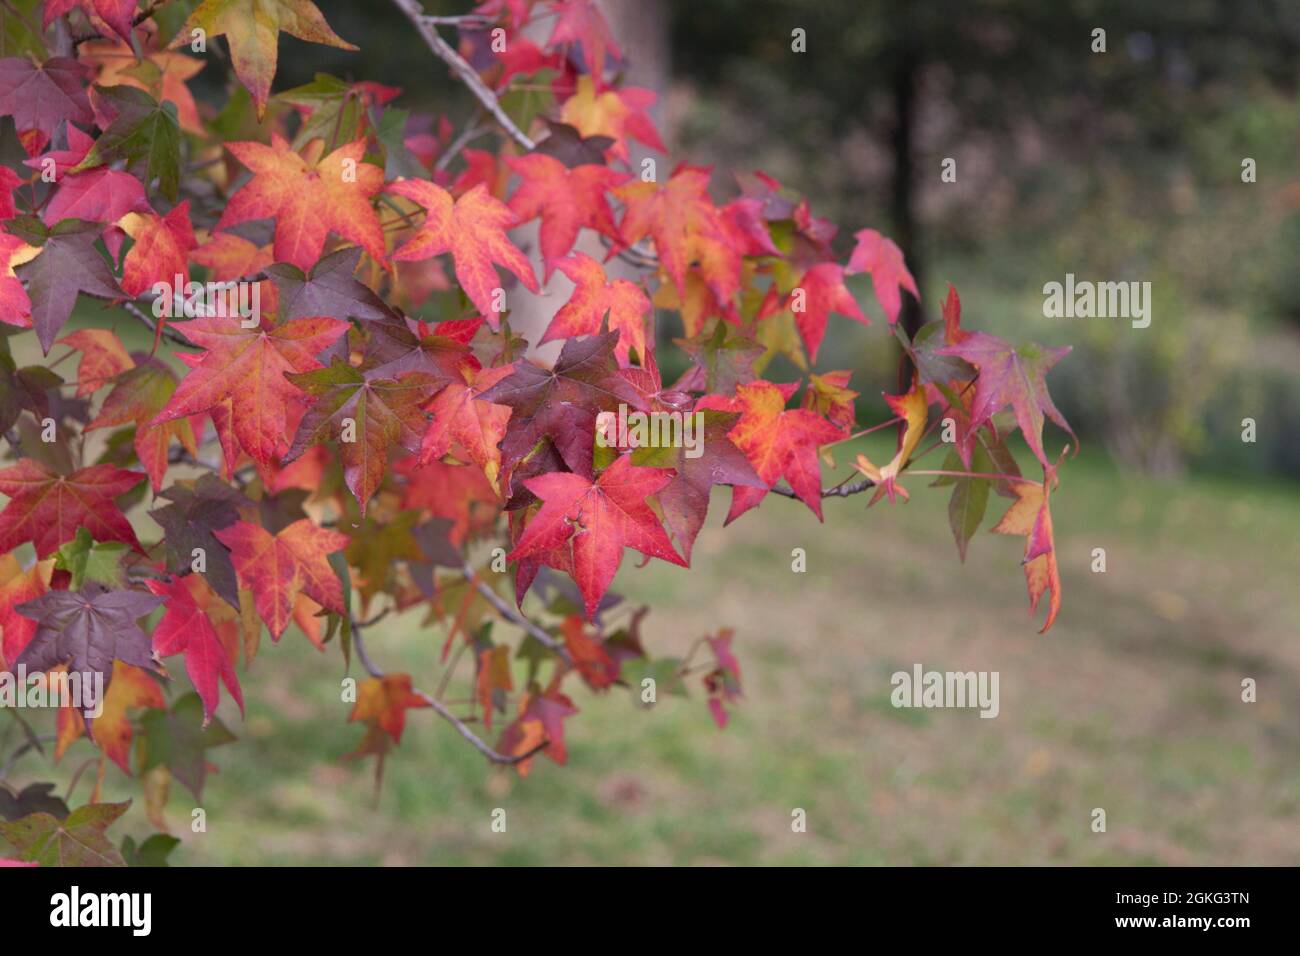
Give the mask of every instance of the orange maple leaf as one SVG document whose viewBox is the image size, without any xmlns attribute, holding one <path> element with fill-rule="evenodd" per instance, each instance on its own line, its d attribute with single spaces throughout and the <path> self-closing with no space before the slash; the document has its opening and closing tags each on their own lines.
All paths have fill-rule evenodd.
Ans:
<svg viewBox="0 0 1300 956">
<path fill-rule="evenodd" d="M 165 708 L 166 702 L 160 685 L 148 672 L 116 659 L 113 663 L 113 673 L 104 696 L 102 713 L 94 719 L 93 742 L 129 776 L 131 772 L 129 765 L 130 748 L 133 738 L 133 727 L 128 712 L 132 708 Z M 57 739 L 55 753 L 56 759 L 60 759 L 71 745 L 85 733 L 86 726 L 81 711 L 66 702 L 59 710 L 56 722 Z"/>
<path fill-rule="evenodd" d="M 735 241 L 735 234 L 724 215 L 713 203 L 707 191 L 711 169 L 683 166 L 677 169 L 666 184 L 636 181 L 617 188 L 614 193 L 626 206 L 620 226 L 624 241 L 630 245 L 647 236 L 653 239 L 661 265 L 681 296 L 686 296 L 686 270 L 695 262 L 707 286 L 725 307 L 739 290 L 742 258 Z"/>
<path fill-rule="evenodd" d="M 514 273 L 531 292 L 540 292 L 538 281 L 526 256 L 506 237 L 505 230 L 517 225 L 515 214 L 479 184 L 454 201 L 447 191 L 427 180 L 401 179 L 389 185 L 386 190 L 409 199 L 427 209 L 427 217 L 415 234 L 393 253 L 394 261 L 418 261 L 448 252 L 452 255 L 457 279 L 471 302 L 487 320 L 494 331 L 498 329 L 503 300 L 498 300 L 499 278 L 493 264 L 498 263 Z"/>
<path fill-rule="evenodd" d="M 576 128 L 583 137 L 604 136 L 612 138 L 615 142 L 605 153 L 609 157 L 626 161 L 629 156 L 627 139 L 635 139 L 661 153 L 668 152 L 648 112 L 658 97 L 652 90 L 636 87 L 623 87 L 598 93 L 590 75 L 578 77 L 575 94 L 563 104 L 560 121 Z"/>
<path fill-rule="evenodd" d="M 869 504 L 873 505 L 883 496 L 887 496 L 892 503 L 899 494 L 905 501 L 909 499 L 908 491 L 896 482 L 897 477 L 924 434 L 928 410 L 927 390 L 918 380 L 910 391 L 900 396 L 885 395 L 886 402 L 897 417 L 901 419 L 904 426 L 902 430 L 897 451 L 892 460 L 883 467 L 877 467 L 863 454 L 859 454 L 854 467 L 878 486 Z"/>
<path fill-rule="evenodd" d="M 426 708 L 431 706 L 428 700 L 413 691 L 410 674 L 389 673 L 380 678 L 367 679 L 358 685 L 356 702 L 348 720 L 355 721 L 373 722 L 389 735 L 398 744 L 405 727 L 407 710 L 413 708 Z"/>
<path fill-rule="evenodd" d="M 621 367 L 630 366 L 629 352 L 633 349 L 643 360 L 646 354 L 645 315 L 651 311 L 651 302 L 642 290 L 630 280 L 620 278 L 609 282 L 603 267 L 588 255 L 578 253 L 559 262 L 558 267 L 576 286 L 569 300 L 554 316 L 541 340 L 545 342 L 600 333 L 604 321 L 608 316 L 609 330 L 620 332 L 614 351 Z"/>
<path fill-rule="evenodd" d="M 1041 484 L 1028 481 L 1016 481 L 1009 486 L 1018 498 L 991 531 L 998 534 L 1024 535 L 1026 540 L 1023 564 L 1032 612 L 1036 610 L 1040 599 L 1045 591 L 1051 591 L 1047 617 L 1039 633 L 1046 633 L 1055 621 L 1061 606 L 1061 581 L 1055 553 L 1053 530 L 1049 504 L 1050 493 L 1048 478 Z"/>
<path fill-rule="evenodd" d="M 479 396 L 503 378 L 513 373 L 513 365 L 479 370 L 462 369 L 465 383 L 451 382 L 431 399 L 424 408 L 434 416 L 422 440 L 418 461 L 422 467 L 456 450 L 463 450 L 470 460 L 483 469 L 484 474 L 493 489 L 499 492 L 498 481 L 501 463 L 501 445 L 513 408 L 482 400 Z"/>
<path fill-rule="evenodd" d="M 256 142 L 235 142 L 226 144 L 231 153 L 255 175 L 231 197 L 215 229 L 219 231 L 253 219 L 275 219 L 274 254 L 277 262 L 290 262 L 307 273 L 320 259 L 329 231 L 358 245 L 378 261 L 385 257 L 384 233 L 370 200 L 383 189 L 383 169 L 362 161 L 367 149 L 364 138 L 343 145 L 323 157 L 324 141 L 316 138 L 307 143 L 300 156 L 280 134 L 273 132 L 271 146 Z"/>
<path fill-rule="evenodd" d="M 178 274 L 184 284 L 189 282 L 188 254 L 197 247 L 189 214 L 189 200 L 184 200 L 163 217 L 151 211 L 146 213 L 131 212 L 121 218 L 117 224 L 136 241 L 125 257 L 120 285 L 130 296 L 138 296 L 160 281 L 171 286 Z M 155 337 L 161 335 L 163 323 L 159 322 Z"/>
<path fill-rule="evenodd" d="M 316 356 L 347 330 L 347 322 L 326 317 L 297 319 L 269 328 L 245 328 L 233 318 L 206 317 L 175 325 L 175 329 L 207 351 L 193 365 L 153 424 L 208 411 L 212 412 L 227 451 L 231 450 L 230 436 L 263 468 L 280 459 L 288 444 L 286 432 L 291 410 L 304 404 L 306 395 L 284 377 L 286 372 L 306 372 L 322 367 Z"/>
<path fill-rule="evenodd" d="M 255 104 L 259 121 L 265 116 L 272 81 L 277 70 L 279 33 L 283 31 L 301 40 L 353 51 L 357 48 L 334 33 L 312 0 L 205 0 L 191 15 L 172 41 L 172 48 L 189 43 L 194 30 L 200 28 L 209 39 L 225 34 L 236 75 L 250 93 Z"/>
</svg>

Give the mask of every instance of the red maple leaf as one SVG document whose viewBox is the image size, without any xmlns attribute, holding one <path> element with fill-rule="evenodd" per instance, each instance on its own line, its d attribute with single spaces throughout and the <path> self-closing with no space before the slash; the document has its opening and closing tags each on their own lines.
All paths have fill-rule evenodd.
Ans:
<svg viewBox="0 0 1300 956">
<path fill-rule="evenodd" d="M 230 551 L 240 585 L 252 591 L 256 608 L 275 640 L 279 639 L 291 619 L 295 602 L 300 594 L 304 594 L 328 610 L 346 615 L 341 583 L 326 556 L 347 547 L 349 539 L 345 534 L 316 526 L 310 519 L 304 518 L 294 522 L 274 536 L 259 525 L 241 521 L 213 533 Z"/>
<path fill-rule="evenodd" d="M 577 670 L 587 684 L 594 689 L 599 690 L 609 687 L 617 679 L 619 667 L 607 652 L 597 634 L 590 633 L 579 615 L 568 615 L 561 625 L 564 643 Z"/>
<path fill-rule="evenodd" d="M 562 339 L 599 334 L 607 317 L 609 330 L 619 332 L 614 351 L 621 368 L 630 365 L 629 353 L 633 348 L 640 358 L 646 355 L 645 315 L 651 311 L 651 302 L 639 286 L 628 280 L 620 278 L 608 281 L 603 267 L 588 255 L 578 253 L 559 262 L 558 267 L 576 286 L 568 302 L 555 314 L 542 338 L 541 343 Z"/>
<path fill-rule="evenodd" d="M 423 466 L 459 450 L 481 468 L 492 486 L 496 488 L 501 465 L 500 445 L 512 412 L 510 407 L 483 400 L 480 395 L 515 370 L 511 365 L 474 371 L 465 370 L 465 382 L 451 382 L 431 399 L 425 408 L 433 417 L 423 437 L 419 454 L 419 464 Z"/>
<path fill-rule="evenodd" d="M 133 445 L 140 462 L 149 476 L 152 488 L 156 491 L 161 490 L 168 464 L 169 448 L 174 437 L 192 454 L 197 454 L 194 422 L 186 417 L 155 423 L 154 418 L 164 409 L 177 387 L 176 377 L 169 366 L 159 358 L 145 357 L 141 363 L 121 373 L 101 406 L 99 415 L 85 426 L 85 431 L 130 424 L 135 426 Z"/>
<path fill-rule="evenodd" d="M 91 394 L 107 383 L 117 375 L 132 368 L 135 364 L 118 337 L 111 331 L 103 329 L 80 329 L 61 338 L 57 343 L 82 351 L 82 357 L 78 368 L 76 397 L 82 397 Z"/>
<path fill-rule="evenodd" d="M 581 228 L 590 228 L 616 240 L 619 234 L 605 193 L 628 180 L 628 175 L 600 165 L 584 164 L 569 168 L 554 157 L 540 153 L 531 153 L 521 157 L 505 159 L 510 168 L 521 177 L 521 184 L 509 198 L 509 207 L 522 223 L 541 216 L 540 244 L 544 265 L 544 280 L 548 281 L 559 260 L 571 251 Z"/>
<path fill-rule="evenodd" d="M 323 367 L 316 356 L 347 330 L 347 322 L 330 318 L 301 318 L 270 327 L 245 328 L 235 318 L 205 317 L 173 326 L 191 341 L 207 350 L 180 384 L 162 412 L 153 420 L 155 424 L 211 410 L 220 430 L 228 431 L 257 463 L 264 468 L 281 459 L 288 444 L 286 433 L 291 409 L 302 406 L 306 395 L 285 378 L 285 373 L 302 373 Z"/>
<path fill-rule="evenodd" d="M 914 279 L 905 265 L 902 253 L 896 244 L 873 229 L 865 229 L 855 233 L 856 244 L 844 273 L 851 275 L 867 272 L 871 273 L 875 294 L 891 325 L 896 324 L 901 308 L 901 289 L 907 289 L 919 302 L 919 293 Z"/>
<path fill-rule="evenodd" d="M 527 480 L 524 485 L 544 503 L 529 523 L 507 560 L 516 560 L 571 544 L 574 578 L 583 595 L 587 614 L 591 618 L 619 568 L 624 546 L 681 566 L 688 566 L 676 551 L 646 499 L 664 487 L 673 477 L 672 469 L 634 467 L 627 456 L 619 457 L 594 481 L 573 473 L 550 473 Z"/>
<path fill-rule="evenodd" d="M 623 54 L 611 32 L 608 22 L 593 0 L 556 0 L 552 7 L 556 20 L 550 37 L 547 43 L 548 47 L 571 43 L 581 43 L 588 71 L 600 85 L 604 74 L 606 53 L 618 59 Z"/>
<path fill-rule="evenodd" d="M 133 19 L 139 0 L 45 0 L 42 26 L 47 29 L 56 18 L 68 13 L 75 7 L 81 7 L 89 16 L 92 12 L 105 22 L 120 36 L 129 43 L 131 39 Z"/>
<path fill-rule="evenodd" d="M 425 511 L 433 517 L 450 519 L 453 523 L 447 535 L 454 544 L 461 545 L 471 531 L 482 530 L 485 519 L 495 519 L 499 501 L 497 493 L 481 469 L 467 465 L 454 465 L 435 460 L 419 465 L 415 457 L 407 457 L 394 463 L 394 471 L 406 477 L 407 481 L 402 501 L 403 507 Z"/>
<path fill-rule="evenodd" d="M 741 254 L 736 242 L 737 236 L 726 218 L 709 197 L 708 186 L 711 169 L 681 165 L 664 185 L 639 181 L 627 183 L 613 191 L 626 207 L 620 226 L 624 241 L 630 245 L 647 236 L 652 238 L 662 266 L 681 296 L 685 296 L 687 268 L 695 264 L 708 287 L 723 305 L 729 304 L 740 287 Z"/>
<path fill-rule="evenodd" d="M 543 752 L 557 764 L 563 765 L 567 758 L 563 721 L 579 712 L 569 697 L 553 687 L 544 693 L 530 693 L 525 695 L 520 703 L 519 716 L 503 732 L 497 746 L 499 751 L 512 756 L 522 756 L 542 744 L 546 744 Z M 530 768 L 531 758 L 515 765 L 521 776 L 526 776 Z"/>
<path fill-rule="evenodd" d="M 120 283 L 124 291 L 132 296 L 138 296 L 160 282 L 172 287 L 178 274 L 182 280 L 182 286 L 189 281 L 188 254 L 197 247 L 189 214 L 189 201 L 185 200 L 161 217 L 151 211 L 144 213 L 129 213 L 120 219 L 119 226 L 136 241 L 125 257 Z M 163 326 L 159 322 L 158 335 Z"/>
<path fill-rule="evenodd" d="M 34 543 L 39 559 L 54 553 L 61 544 L 73 540 L 79 527 L 84 527 L 97 542 L 122 541 L 139 550 L 139 544 L 130 523 L 112 501 L 145 479 L 143 473 L 121 469 L 107 464 L 92 465 L 66 476 L 58 475 L 36 459 L 24 458 L 14 466 L 0 471 L 0 492 L 12 498 L 0 514 L 0 552 L 7 552 L 28 541 Z"/>
<path fill-rule="evenodd" d="M 37 622 L 16 612 L 15 607 L 40 596 L 48 590 L 47 585 L 53 562 L 37 563 L 24 571 L 11 553 L 0 557 L 0 670 L 8 669 L 30 642 L 36 631 Z"/>
<path fill-rule="evenodd" d="M 972 332 L 965 335 L 960 343 L 935 350 L 935 354 L 961 357 L 979 369 L 975 395 L 970 412 L 970 433 L 975 431 L 1003 407 L 1011 406 L 1026 443 L 1045 468 L 1051 468 L 1042 446 L 1044 414 L 1073 437 L 1074 433 L 1054 404 L 1047 389 L 1045 375 L 1072 347 L 1047 348 L 1030 343 L 1017 347 L 996 336 L 981 332 Z"/>
<path fill-rule="evenodd" d="M 87 66 L 65 57 L 55 57 L 38 64 L 26 57 L 12 57 L 0 60 L 0 116 L 12 115 L 16 129 L 29 155 L 36 155 L 64 121 L 90 125 L 94 118 L 85 86 L 92 72 Z"/>
<path fill-rule="evenodd" d="M 244 706 L 242 692 L 230 650 L 223 643 L 207 612 L 206 604 L 214 595 L 198 575 L 173 578 L 169 583 L 152 580 L 146 582 L 149 590 L 167 600 L 165 613 L 153 632 L 153 649 L 158 658 L 184 653 L 186 670 L 203 704 L 205 726 L 212 718 L 220 701 L 220 685 L 223 681 L 243 714 Z"/>
<path fill-rule="evenodd" d="M 15 258 L 24 259 L 29 255 L 32 248 L 21 239 L 6 233 L 0 233 L 0 322 L 22 328 L 32 328 L 31 315 L 32 303 L 22 282 L 14 273 L 12 264 Z"/>
<path fill-rule="evenodd" d="M 70 171 L 83 161 L 94 144 L 94 138 L 70 124 L 67 128 L 68 149 L 49 152 L 39 157 L 23 161 L 27 166 L 53 174 L 57 184 L 49 201 L 41 211 L 42 221 L 51 225 L 67 218 L 78 218 L 96 222 L 116 222 L 129 212 L 150 210 L 144 186 L 134 175 L 102 165 L 80 172 Z"/>
<path fill-rule="evenodd" d="M 811 360 L 816 361 L 818 350 L 824 338 L 829 316 L 832 310 L 867 325 L 869 321 L 860 309 L 856 300 L 843 283 L 844 272 L 838 264 L 823 261 L 807 269 L 780 306 L 793 312 L 797 328 L 806 346 Z M 760 319 L 778 312 L 776 290 L 772 286 L 758 314 Z"/>
<path fill-rule="evenodd" d="M 348 720 L 374 722 L 395 741 L 399 743 L 406 724 L 406 710 L 414 708 L 426 708 L 431 706 L 430 702 L 423 696 L 413 691 L 410 674 L 389 673 L 380 678 L 371 678 L 360 683 L 357 688 L 357 698 Z"/>
<path fill-rule="evenodd" d="M 741 417 L 728 434 L 729 438 L 747 457 L 757 474 L 770 488 L 784 476 L 797 496 L 822 520 L 820 473 L 817 450 L 823 445 L 843 440 L 845 433 L 819 415 L 806 409 L 785 410 L 785 405 L 797 387 L 797 382 L 779 385 L 760 380 L 746 384 L 737 384 L 735 398 L 715 395 L 705 396 L 696 406 L 696 410 L 715 409 L 741 413 Z M 729 523 L 761 502 L 768 490 L 760 488 L 734 487 L 732 506 L 727 518 Z"/>
</svg>

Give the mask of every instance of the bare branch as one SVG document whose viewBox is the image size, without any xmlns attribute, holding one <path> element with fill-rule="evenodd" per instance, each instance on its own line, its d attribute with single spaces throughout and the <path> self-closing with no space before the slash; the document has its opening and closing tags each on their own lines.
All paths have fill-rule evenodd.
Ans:
<svg viewBox="0 0 1300 956">
<path fill-rule="evenodd" d="M 438 159 L 435 165 L 435 170 L 444 171 L 469 143 L 479 136 L 491 130 L 486 126 L 481 126 L 476 123 L 472 123 L 467 125 L 446 150 Z"/>
<path fill-rule="evenodd" d="M 437 26 L 441 19 L 425 15 L 418 0 L 393 0 L 394 4 L 406 15 L 434 54 L 447 63 L 504 131 L 517 143 L 529 152 L 535 148 L 535 142 L 511 120 L 501 107 L 496 96 L 482 81 L 473 67 L 460 56 L 438 33 Z"/>
</svg>

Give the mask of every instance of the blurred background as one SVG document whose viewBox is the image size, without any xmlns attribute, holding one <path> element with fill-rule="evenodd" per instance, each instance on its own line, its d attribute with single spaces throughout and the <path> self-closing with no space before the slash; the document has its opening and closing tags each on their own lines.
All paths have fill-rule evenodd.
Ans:
<svg viewBox="0 0 1300 956">
<path fill-rule="evenodd" d="M 961 293 L 966 327 L 1075 350 L 1047 379 L 1059 407 L 1083 440 L 1053 499 L 1065 608 L 1047 637 L 1027 612 L 1018 539 L 979 534 L 960 563 L 948 527 L 945 492 L 913 481 L 911 503 L 866 508 L 866 497 L 828 501 L 824 526 L 796 502 L 774 498 L 724 531 L 725 495 L 716 498 L 691 571 L 627 561 L 616 585 L 630 604 L 652 604 L 642 632 L 652 653 L 681 654 L 698 635 L 734 626 L 746 695 L 725 732 L 712 726 L 699 687 L 644 711 L 624 692 L 576 696 L 565 769 L 541 759 L 526 779 L 491 769 L 444 724 L 416 711 L 376 793 L 368 768 L 339 758 L 360 741 L 339 708 L 337 652 L 319 657 L 295 634 L 262 654 L 245 680 L 248 720 L 224 714 L 241 743 L 212 753 L 207 834 L 188 834 L 188 795 L 172 794 L 178 863 L 491 864 L 496 863 L 1293 864 L 1300 860 L 1300 192 L 1300 6 L 1287 0 L 881 2 L 872 0 L 607 0 L 603 5 L 626 54 L 629 81 L 660 93 L 657 117 L 675 161 L 715 165 L 716 201 L 735 195 L 733 174 L 762 169 L 811 199 L 813 213 L 839 224 L 845 255 L 855 230 L 873 226 L 900 242 L 923 293 L 910 322 L 933 320 L 950 281 Z M 401 107 L 446 114 L 459 129 L 475 108 L 391 5 L 380 0 L 317 0 L 336 32 L 362 47 L 355 55 L 282 38 L 278 90 L 308 82 L 317 71 L 402 86 Z M 862 423 L 885 418 L 880 390 L 895 391 L 897 359 L 865 276 L 850 281 L 874 326 L 833 319 L 817 370 L 852 369 Z M 928 669 L 1000 671 L 1001 715 L 893 709 L 888 676 L 918 661 Z M 1082 280 L 1151 282 L 1154 318 L 1144 330 L 1122 319 L 1044 318 L 1042 286 L 1069 273 Z M 374 628 L 370 650 L 391 668 L 432 675 L 444 635 L 409 614 Z M 219 66 L 195 81 L 217 103 L 223 95 Z M 508 832 L 490 831 L 493 808 L 508 809 Z M 808 552 L 807 574 L 790 573 L 794 547 Z M 1242 679 L 1258 681 L 1258 703 L 1241 702 Z M 793 809 L 808 811 L 808 833 L 791 833 Z M 108 796 L 132 794 L 134 783 L 109 779 Z M 1089 829 L 1096 807 L 1107 810 L 1107 833 Z M 793 29 L 806 30 L 807 53 L 791 52 Z M 802 371 L 773 364 L 768 377 L 786 381 Z M 470 5 L 442 2 L 430 12 L 464 14 Z M 1093 572 L 1093 548 L 1106 549 L 1106 572 Z M 1106 53 L 1092 53 L 1095 29 L 1105 29 Z M 1244 418 L 1256 421 L 1256 442 L 1242 441 Z M 840 448 L 838 477 L 859 448 Z M 1049 426 L 1049 450 L 1066 440 Z M 951 157 L 957 181 L 940 180 Z"/>
</svg>

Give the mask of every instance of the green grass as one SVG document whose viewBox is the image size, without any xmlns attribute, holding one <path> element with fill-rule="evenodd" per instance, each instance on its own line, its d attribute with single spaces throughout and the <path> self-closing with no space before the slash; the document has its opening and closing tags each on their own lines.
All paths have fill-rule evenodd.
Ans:
<svg viewBox="0 0 1300 956">
<path fill-rule="evenodd" d="M 221 714 L 242 740 L 210 755 L 217 767 L 204 793 L 208 832 L 189 833 L 193 797 L 174 783 L 166 816 L 182 843 L 174 861 L 185 864 L 1091 864 L 1292 864 L 1300 854 L 1300 591 L 1300 497 L 1295 486 L 1193 478 L 1177 483 L 1146 483 L 1088 455 L 1067 463 L 1053 505 L 1065 590 L 1063 615 L 1047 637 L 1028 613 L 1016 539 L 980 533 L 961 565 L 947 529 L 946 492 L 913 478 L 911 503 L 866 508 L 866 496 L 827 502 L 824 526 L 796 502 L 774 498 L 724 531 L 725 495 L 717 496 L 690 571 L 626 559 L 615 589 L 654 607 L 642 631 L 653 653 L 680 655 L 699 634 L 734 625 L 747 697 L 724 732 L 714 728 L 696 684 L 691 699 L 665 698 L 648 711 L 636 707 L 625 690 L 598 696 L 575 686 L 567 768 L 540 757 L 528 778 L 490 767 L 430 711 L 413 711 L 376 801 L 371 763 L 342 759 L 362 737 L 339 697 L 344 665 L 336 647 L 320 655 L 296 631 L 264 649 L 243 679 L 249 710 L 243 723 L 227 700 Z M 1001 715 L 985 721 L 974 711 L 897 711 L 888 703 L 890 673 L 915 662 L 932 669 L 997 670 L 1001 675 Z M 436 681 L 443 631 L 418 627 L 418 611 L 374 627 L 369 650 L 387 669 L 409 671 L 426 688 Z M 138 784 L 110 768 L 104 799 L 137 798 L 120 831 L 148 834 Z M 62 786 L 92 751 L 82 740 L 53 774 Z M 15 781 L 50 778 L 38 760 L 24 759 Z M 1258 680 L 1259 703 L 1240 702 L 1241 678 Z M 807 549 L 808 573 L 791 573 L 790 550 Z M 1108 833 L 1089 830 L 1094 807 L 1107 811 Z M 1107 573 L 1090 572 L 1095 547 L 1107 549 Z M 793 809 L 807 811 L 808 833 L 791 832 Z M 507 832 L 491 831 L 493 808 L 507 810 Z"/>
</svg>

